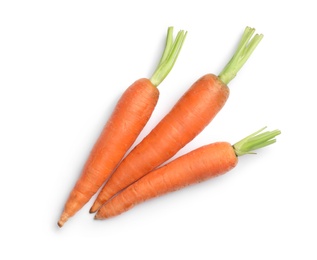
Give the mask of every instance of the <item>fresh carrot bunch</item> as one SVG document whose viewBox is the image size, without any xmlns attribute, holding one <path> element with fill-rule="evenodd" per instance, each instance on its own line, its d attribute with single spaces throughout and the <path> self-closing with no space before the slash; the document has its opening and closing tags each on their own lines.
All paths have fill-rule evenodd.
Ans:
<svg viewBox="0 0 317 260">
<path fill-rule="evenodd" d="M 169 73 L 176 60 L 186 36 L 186 32 L 180 30 L 174 42 L 172 38 L 172 26 L 168 30 L 165 50 L 159 63 L 158 67 L 150 79 L 141 79 L 132 84 L 123 95 L 116 106 L 114 111 L 96 143 L 89 157 L 82 174 L 71 193 L 58 223 L 60 227 L 72 216 L 104 185 L 90 210 L 91 214 L 98 211 L 94 218 L 103 219 L 117 215 L 144 201 L 227 172 L 237 165 L 239 156 L 251 153 L 255 150 L 271 144 L 275 142 L 275 137 L 280 134 L 279 130 L 261 133 L 264 129 L 258 131 L 233 145 L 226 142 L 219 142 L 204 146 L 178 158 L 163 166 L 159 167 L 174 155 L 183 147 L 198 135 L 212 120 L 224 106 L 229 96 L 228 83 L 235 77 L 264 36 L 260 34 L 253 35 L 255 31 L 252 27 L 246 27 L 234 55 L 218 76 L 211 74 L 204 75 L 195 82 L 178 101 L 171 110 L 133 150 L 123 158 L 127 151 L 132 145 L 150 117 L 158 100 L 159 93 L 157 87 Z"/>
<path fill-rule="evenodd" d="M 197 80 L 178 101 L 171 110 L 153 129 L 123 160 L 114 172 L 99 194 L 90 212 L 94 212 L 112 197 L 116 194 L 136 181 L 172 157 L 183 147 L 198 135 L 212 120 L 224 106 L 229 96 L 229 92 L 228 83 L 234 78 L 250 56 L 263 37 L 262 35 L 256 35 L 252 38 L 255 30 L 247 27 L 244 32 L 236 51 L 232 58 L 218 76 L 211 74 L 204 75 Z"/>
</svg>

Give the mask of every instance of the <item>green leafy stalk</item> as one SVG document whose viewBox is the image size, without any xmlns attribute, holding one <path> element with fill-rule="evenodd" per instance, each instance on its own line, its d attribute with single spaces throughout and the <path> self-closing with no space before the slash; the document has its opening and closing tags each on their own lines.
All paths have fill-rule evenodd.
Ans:
<svg viewBox="0 0 317 260">
<path fill-rule="evenodd" d="M 252 38 L 253 33 L 254 34 L 255 30 L 254 28 L 246 27 L 246 28 L 242 36 L 235 53 L 231 59 L 219 75 L 219 78 L 226 84 L 228 84 L 236 75 L 248 59 L 259 43 L 262 40 L 263 36 L 262 34 L 257 34 Z"/>
<path fill-rule="evenodd" d="M 266 127 L 263 128 L 248 136 L 233 145 L 233 148 L 237 156 L 241 156 L 247 154 L 254 154 L 253 150 L 259 149 L 272 144 L 276 142 L 276 141 L 275 137 L 280 134 L 281 134 L 281 130 L 268 131 L 261 133 Z"/>
<path fill-rule="evenodd" d="M 158 86 L 165 78 L 169 73 L 173 67 L 179 54 L 187 34 L 187 32 L 183 31 L 184 30 L 179 31 L 174 41 L 173 40 L 173 27 L 169 27 L 168 29 L 165 48 L 159 63 L 150 80 L 154 86 Z"/>
</svg>

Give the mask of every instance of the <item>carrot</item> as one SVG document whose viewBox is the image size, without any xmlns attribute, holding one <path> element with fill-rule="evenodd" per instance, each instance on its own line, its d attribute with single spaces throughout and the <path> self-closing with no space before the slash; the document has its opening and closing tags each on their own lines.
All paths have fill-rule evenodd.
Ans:
<svg viewBox="0 0 317 260">
<path fill-rule="evenodd" d="M 132 145 L 143 128 L 149 119 L 157 103 L 159 96 L 158 86 L 171 70 L 179 54 L 187 33 L 181 30 L 178 33 L 175 40 L 173 40 L 173 27 L 168 27 L 165 49 L 157 68 L 150 79 L 144 78 L 139 79 L 132 84 L 123 94 L 116 105 L 114 110 L 93 148 L 85 165 L 81 175 L 70 194 L 60 218 L 58 224 L 61 228 L 65 222 L 85 205 L 98 190 L 110 175 L 128 150 Z"/>
<path fill-rule="evenodd" d="M 174 155 L 184 146 L 200 133 L 211 121 L 221 109 L 227 101 L 229 94 L 229 89 L 227 85 L 235 76 L 247 60 L 262 38 L 263 36 L 257 34 L 250 40 L 255 30 L 251 28 L 247 27 L 243 34 L 235 54 L 223 70 L 218 76 L 211 74 L 205 75 L 198 79 L 180 99 L 171 110 L 158 124 L 125 158 L 114 172 L 98 195 L 93 205 L 90 210 L 91 213 L 97 211 L 100 206 L 117 193 L 163 163 Z"/>
<path fill-rule="evenodd" d="M 149 173 L 125 189 L 116 196 L 111 199 L 98 210 L 95 219 L 103 219 L 112 217 L 120 214 L 132 208 L 136 205 L 152 198 L 157 197 L 182 188 L 192 184 L 195 184 L 227 172 L 234 168 L 238 162 L 238 156 L 251 153 L 255 150 L 271 144 L 275 142 L 275 137 L 281 132 L 277 130 L 261 133 L 264 128 L 243 139 L 234 145 L 226 142 L 218 142 L 203 146 L 186 154 L 155 170 Z"/>
</svg>

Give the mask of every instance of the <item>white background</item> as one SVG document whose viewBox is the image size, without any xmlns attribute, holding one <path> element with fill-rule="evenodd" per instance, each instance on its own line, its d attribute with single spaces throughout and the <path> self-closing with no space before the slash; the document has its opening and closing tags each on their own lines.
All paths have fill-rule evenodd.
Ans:
<svg viewBox="0 0 317 260">
<path fill-rule="evenodd" d="M 317 47 L 315 1 L 254 1 L 240 0 L 202 1 L 140 1 L 0 1 L 0 177 L 1 222 L 0 235 L 1 241 L 0 259 L 158 259 L 317 259 L 317 231 L 316 110 L 316 69 Z M 90 150 L 122 92 L 139 77 L 150 77 L 157 64 L 164 46 L 167 26 L 174 26 L 174 34 L 181 29 L 187 30 L 188 34 L 178 60 L 170 74 L 159 87 L 160 99 L 151 119 L 136 142 L 145 136 L 195 80 L 207 73 L 219 73 L 231 56 L 245 27 L 250 25 L 265 37 L 237 76 L 229 85 L 231 93 L 226 105 L 211 124 L 196 138 L 175 156 L 183 154 L 199 146 L 216 141 L 227 141 L 233 143 L 264 126 L 282 131 L 275 144 L 252 155 L 242 157 L 235 169 L 225 175 L 145 203 L 118 217 L 103 221 L 95 221 L 89 211 L 92 200 L 60 230 L 56 225 L 64 203 L 77 178 Z"/>
</svg>

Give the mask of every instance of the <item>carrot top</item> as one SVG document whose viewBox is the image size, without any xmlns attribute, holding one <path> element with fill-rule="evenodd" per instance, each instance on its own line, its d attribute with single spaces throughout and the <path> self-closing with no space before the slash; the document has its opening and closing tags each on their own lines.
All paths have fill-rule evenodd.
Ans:
<svg viewBox="0 0 317 260">
<path fill-rule="evenodd" d="M 268 131 L 261 133 L 266 127 L 263 128 L 246 137 L 233 145 L 233 148 L 235 152 L 236 156 L 241 156 L 247 154 L 254 154 L 254 150 L 267 146 L 276 142 L 276 141 L 275 137 L 280 134 L 281 134 L 281 130 Z"/>
<path fill-rule="evenodd" d="M 165 48 L 159 63 L 151 78 L 150 79 L 151 83 L 155 86 L 158 86 L 165 78 L 171 70 L 174 65 L 182 46 L 187 34 L 187 32 L 183 31 L 184 30 L 179 31 L 174 41 L 173 40 L 173 27 L 169 27 L 168 29 L 166 41 Z"/>
<path fill-rule="evenodd" d="M 263 36 L 262 34 L 257 34 L 252 38 L 253 33 L 254 34 L 255 30 L 254 28 L 246 27 L 246 28 L 243 34 L 239 43 L 236 51 L 231 59 L 219 75 L 219 78 L 226 84 L 228 84 L 236 75 L 248 59 L 261 40 L 262 40 Z"/>
</svg>

